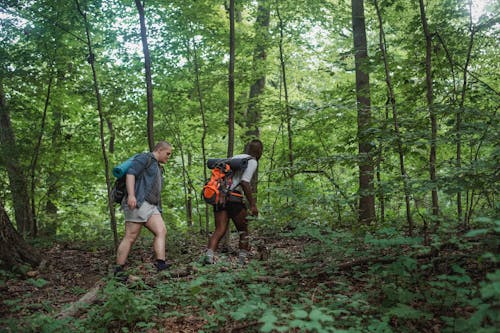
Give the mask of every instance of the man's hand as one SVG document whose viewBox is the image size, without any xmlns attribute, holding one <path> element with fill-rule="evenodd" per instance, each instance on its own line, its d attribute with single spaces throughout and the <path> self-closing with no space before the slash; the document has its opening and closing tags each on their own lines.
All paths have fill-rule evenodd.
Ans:
<svg viewBox="0 0 500 333">
<path fill-rule="evenodd" d="M 250 210 L 250 215 L 257 217 L 258 215 L 258 209 L 256 205 L 254 204 L 255 205 L 251 205 Z"/>
<path fill-rule="evenodd" d="M 137 205 L 137 201 L 135 195 L 129 195 L 128 198 L 127 203 L 130 209 L 135 209 Z"/>
</svg>

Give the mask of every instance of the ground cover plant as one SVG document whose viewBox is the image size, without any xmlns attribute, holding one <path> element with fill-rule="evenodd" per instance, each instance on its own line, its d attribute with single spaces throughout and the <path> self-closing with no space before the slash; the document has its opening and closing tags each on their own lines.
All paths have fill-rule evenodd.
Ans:
<svg viewBox="0 0 500 333">
<path fill-rule="evenodd" d="M 3 297 L 1 327 L 5 332 L 61 332 L 69 330 L 77 332 L 373 332 L 494 332 L 500 323 L 498 315 L 500 272 L 498 268 L 499 222 L 489 220 L 483 222 L 483 228 L 470 231 L 463 238 L 445 231 L 430 246 L 424 246 L 420 237 L 408 237 L 393 227 L 355 233 L 349 230 L 327 230 L 314 226 L 290 225 L 285 228 L 260 228 L 253 240 L 252 260 L 241 268 L 232 253 L 221 254 L 214 266 L 204 266 L 198 261 L 203 248 L 203 236 L 185 239 L 179 235 L 170 246 L 173 250 L 171 256 L 174 268 L 168 272 L 158 274 L 153 270 L 148 240 L 140 242 L 138 251 L 131 261 L 133 280 L 125 284 L 114 280 L 109 272 L 111 249 L 96 243 L 91 246 L 80 244 L 39 244 L 50 255 L 47 267 L 24 277 L 2 271 L 1 285 Z M 69 317 L 60 317 L 63 312 L 101 279 L 103 283 L 92 302 L 80 308 Z"/>
</svg>

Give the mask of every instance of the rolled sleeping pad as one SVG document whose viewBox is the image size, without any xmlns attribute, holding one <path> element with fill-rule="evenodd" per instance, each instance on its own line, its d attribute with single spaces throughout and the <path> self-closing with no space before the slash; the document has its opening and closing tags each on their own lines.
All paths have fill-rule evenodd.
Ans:
<svg viewBox="0 0 500 333">
<path fill-rule="evenodd" d="M 212 159 L 208 159 L 207 162 L 207 168 L 212 169 L 222 162 L 229 162 L 229 164 L 232 170 L 238 170 L 243 169 L 247 167 L 249 158 L 235 158 L 227 159 L 219 158 L 216 158 Z"/>
<path fill-rule="evenodd" d="M 117 166 L 113 168 L 112 172 L 114 177 L 118 179 L 121 178 L 126 175 L 127 172 L 132 163 L 132 162 L 136 155 L 134 155 L 134 156 L 128 159 Z"/>
</svg>

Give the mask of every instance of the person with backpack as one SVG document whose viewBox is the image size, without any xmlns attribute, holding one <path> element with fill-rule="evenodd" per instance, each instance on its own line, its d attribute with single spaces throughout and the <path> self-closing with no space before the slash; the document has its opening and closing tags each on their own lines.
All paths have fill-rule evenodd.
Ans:
<svg viewBox="0 0 500 333">
<path fill-rule="evenodd" d="M 137 239 L 143 226 L 153 233 L 154 237 L 153 243 L 153 247 L 156 259 L 155 265 L 158 272 L 167 269 L 170 265 L 165 261 L 166 255 L 166 228 L 161 215 L 161 204 L 160 200 L 163 183 L 162 173 L 163 169 L 160 164 L 165 164 L 169 159 L 172 153 L 172 147 L 170 143 L 163 141 L 157 143 L 152 152 L 144 153 L 135 155 L 126 173 L 126 187 L 127 193 L 124 197 L 121 203 L 125 219 L 125 235 L 120 244 L 117 250 L 116 264 L 114 275 L 123 280 L 127 279 L 124 269 L 130 250 Z"/>
<path fill-rule="evenodd" d="M 243 200 L 242 191 L 246 198 L 249 206 L 251 216 L 258 216 L 258 210 L 256 200 L 253 195 L 250 183 L 258 166 L 258 162 L 263 152 L 263 144 L 259 139 L 254 139 L 247 144 L 245 153 L 233 156 L 233 159 L 244 158 L 248 158 L 248 164 L 244 170 L 236 170 L 232 176 L 232 182 L 228 199 L 223 203 L 214 205 L 215 226 L 216 228 L 209 240 L 204 261 L 207 264 L 214 264 L 214 253 L 218 246 L 220 240 L 226 232 L 229 224 L 229 219 L 232 219 L 239 233 L 239 260 L 240 264 L 244 264 L 248 256 L 249 247 L 248 238 L 248 232 L 247 207 Z M 235 196 L 231 195 L 232 192 L 236 192 Z"/>
</svg>

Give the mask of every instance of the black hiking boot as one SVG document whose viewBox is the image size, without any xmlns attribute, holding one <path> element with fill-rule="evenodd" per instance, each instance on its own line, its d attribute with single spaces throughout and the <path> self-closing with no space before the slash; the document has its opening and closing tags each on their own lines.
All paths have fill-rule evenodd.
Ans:
<svg viewBox="0 0 500 333">
<path fill-rule="evenodd" d="M 164 260 L 158 260 L 160 259 L 156 260 L 155 266 L 158 272 L 168 269 L 171 266 Z"/>
<path fill-rule="evenodd" d="M 124 271 L 124 267 L 120 265 L 117 265 L 114 270 L 114 278 L 118 281 L 124 283 L 126 283 L 128 280 L 128 274 Z"/>
</svg>

